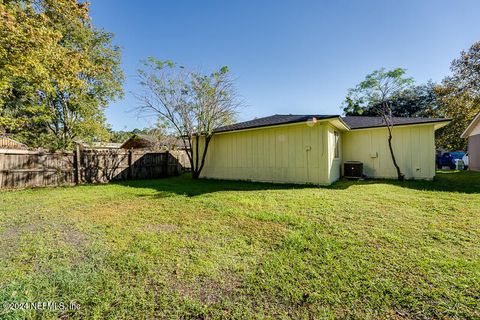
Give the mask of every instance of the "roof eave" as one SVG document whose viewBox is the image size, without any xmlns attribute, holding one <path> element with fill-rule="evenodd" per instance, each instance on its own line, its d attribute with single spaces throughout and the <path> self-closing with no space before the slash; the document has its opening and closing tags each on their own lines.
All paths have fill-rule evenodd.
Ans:
<svg viewBox="0 0 480 320">
<path fill-rule="evenodd" d="M 448 120 L 437 122 L 435 122 L 434 127 L 434 129 L 435 131 L 443 127 L 444 127 L 450 123 L 451 121 L 449 118 Z"/>
<path fill-rule="evenodd" d="M 420 122 L 410 123 L 393 124 L 393 127 L 398 127 L 418 125 L 429 125 L 434 124 L 434 130 L 436 130 L 450 123 L 451 119 L 443 119 L 439 120 L 436 120 Z M 385 128 L 388 126 L 386 125 L 373 125 L 375 126 L 372 126 L 356 127 L 350 129 L 352 130 L 376 129 Z"/>
<path fill-rule="evenodd" d="M 336 120 L 342 125 L 345 131 L 350 131 L 351 129 L 349 125 L 343 120 L 341 116 L 338 116 Z"/>
<path fill-rule="evenodd" d="M 281 123 L 275 124 L 271 124 L 254 126 L 246 128 L 241 128 L 228 130 L 220 131 L 213 131 L 213 134 L 220 134 L 234 132 L 235 132 L 258 129 L 272 127 L 277 127 L 279 126 L 294 125 L 306 122 L 303 120 L 299 121 L 292 121 Z M 331 115 L 333 116 L 328 116 L 317 119 L 317 122 L 330 121 L 336 118 L 340 118 L 340 116 L 338 115 Z M 343 121 L 341 122 L 347 127 L 345 128 L 349 128 Z"/>
<path fill-rule="evenodd" d="M 480 122 L 480 111 L 474 118 L 470 124 L 467 127 L 461 135 L 461 138 L 468 138 L 470 133 L 478 122 Z"/>
</svg>

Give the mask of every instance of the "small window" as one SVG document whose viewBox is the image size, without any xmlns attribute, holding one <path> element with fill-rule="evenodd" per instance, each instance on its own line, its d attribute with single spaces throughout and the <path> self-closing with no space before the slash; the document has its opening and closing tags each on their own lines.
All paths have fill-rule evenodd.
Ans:
<svg viewBox="0 0 480 320">
<path fill-rule="evenodd" d="M 336 131 L 334 131 L 334 158 L 338 158 L 340 157 L 339 142 L 339 133 Z"/>
</svg>

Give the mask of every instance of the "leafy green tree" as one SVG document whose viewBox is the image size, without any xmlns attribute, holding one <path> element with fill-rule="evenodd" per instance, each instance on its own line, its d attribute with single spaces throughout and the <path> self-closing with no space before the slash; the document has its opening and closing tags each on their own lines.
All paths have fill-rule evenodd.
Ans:
<svg viewBox="0 0 480 320">
<path fill-rule="evenodd" d="M 52 76 L 55 72 L 52 58 L 59 47 L 58 43 L 61 38 L 61 34 L 49 27 L 47 18 L 35 11 L 35 3 L 31 1 L 1 1 L 0 7 L 0 125 L 5 132 L 15 130 L 31 120 L 23 115 L 25 110 L 35 113 L 35 108 L 39 112 L 43 112 L 37 93 L 39 91 L 48 93 L 53 91 Z M 60 78 L 60 72 L 55 78 Z M 63 82 L 64 78 L 58 81 Z"/>
<path fill-rule="evenodd" d="M 476 114 L 480 111 L 480 102 L 465 93 L 458 92 L 457 88 L 445 82 L 440 86 L 436 87 L 436 91 L 438 95 L 439 108 L 434 111 L 434 116 L 450 118 L 451 122 L 446 126 L 436 131 L 436 146 L 442 148 L 449 150 L 467 150 L 467 140 L 461 138 L 461 135 L 468 125 L 473 119 Z"/>
<path fill-rule="evenodd" d="M 121 130 L 117 131 L 113 130 L 109 130 L 109 141 L 113 143 L 122 143 L 126 141 L 127 139 L 131 137 L 132 133 L 131 131 Z"/>
<path fill-rule="evenodd" d="M 74 0 L 11 0 L 0 3 L 0 14 L 7 18 L 1 20 L 0 59 L 0 126 L 6 131 L 30 145 L 42 145 L 57 149 L 69 148 L 74 139 L 90 140 L 103 139 L 108 136 L 105 124 L 104 109 L 109 101 L 121 96 L 123 76 L 120 66 L 120 53 L 118 47 L 112 45 L 112 34 L 93 28 L 89 16 L 88 3 Z"/>
<path fill-rule="evenodd" d="M 425 84 L 417 85 L 402 91 L 391 100 L 392 108 L 392 114 L 396 117 L 427 117 L 436 109 L 438 104 L 435 89 L 436 84 L 430 81 Z"/>
<path fill-rule="evenodd" d="M 388 144 L 393 164 L 396 170 L 398 179 L 403 181 L 404 177 L 397 163 L 392 144 L 393 134 L 392 135 L 393 121 L 393 116 L 392 101 L 402 93 L 408 90 L 412 90 L 413 80 L 412 78 L 405 77 L 406 69 L 398 68 L 391 70 L 387 70 L 383 68 L 374 71 L 366 76 L 364 80 L 358 84 L 355 88 L 349 89 L 346 99 L 347 107 L 353 107 L 357 110 L 368 110 L 374 114 L 383 118 L 388 130 Z"/>
<path fill-rule="evenodd" d="M 228 68 L 224 67 L 208 75 L 192 72 L 170 61 L 161 61 L 150 57 L 144 64 L 144 68 L 138 71 L 140 82 L 144 89 L 144 93 L 136 95 L 140 103 L 139 111 L 155 117 L 164 123 L 182 139 L 184 144 L 188 148 L 187 153 L 191 166 L 193 179 L 198 179 L 204 166 L 209 144 L 216 128 L 231 123 L 240 104 Z"/>
<path fill-rule="evenodd" d="M 480 99 L 480 41 L 476 42 L 467 50 L 462 51 L 459 58 L 452 60 L 451 67 L 453 74 L 448 80 L 452 83 L 454 83 L 456 88 L 459 92 L 467 94 L 474 99 Z"/>
<path fill-rule="evenodd" d="M 467 146 L 467 140 L 459 138 L 461 134 L 480 110 L 480 42 L 476 42 L 467 51 L 462 51 L 459 58 L 453 60 L 451 66 L 452 75 L 444 79 L 441 85 L 437 86 L 435 89 L 438 101 L 438 108 L 431 113 L 435 116 L 447 117 L 452 119 L 451 123 L 443 128 L 437 130 L 436 135 L 437 146 L 452 150 L 466 150 Z"/>
<path fill-rule="evenodd" d="M 392 116 L 397 117 L 424 117 L 430 115 L 433 110 L 437 108 L 437 100 L 434 83 L 430 81 L 426 84 L 408 87 L 391 97 L 390 104 Z M 380 116 L 378 108 L 367 101 L 360 101 L 359 99 L 352 96 L 347 96 L 344 102 L 343 107 L 344 114 L 348 116 Z"/>
<path fill-rule="evenodd" d="M 136 128 L 130 131 L 121 130 L 119 131 L 109 130 L 110 139 L 108 140 L 111 142 L 118 143 L 122 143 L 129 139 L 133 134 L 142 134 L 149 135 L 155 137 L 158 141 L 171 140 L 171 136 L 166 131 L 167 127 L 162 124 L 164 123 L 159 123 L 152 127 L 148 127 L 141 129 Z"/>
</svg>

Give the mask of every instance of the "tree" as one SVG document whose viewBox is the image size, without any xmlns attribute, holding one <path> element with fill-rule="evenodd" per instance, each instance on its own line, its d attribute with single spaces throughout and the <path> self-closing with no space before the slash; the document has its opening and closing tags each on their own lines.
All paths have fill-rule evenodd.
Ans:
<svg viewBox="0 0 480 320">
<path fill-rule="evenodd" d="M 451 64 L 452 75 L 444 79 L 441 84 L 435 88 L 438 101 L 438 108 L 433 112 L 433 116 L 452 118 L 452 120 L 449 125 L 436 131 L 437 145 L 450 150 L 465 150 L 467 146 L 467 140 L 459 138 L 461 134 L 480 110 L 480 42 L 476 42 L 467 51 L 462 51 L 459 58 L 453 60 Z"/>
<path fill-rule="evenodd" d="M 358 84 L 355 88 L 349 89 L 346 100 L 347 107 L 353 107 L 357 110 L 367 110 L 378 116 L 382 117 L 387 127 L 388 133 L 388 144 L 393 164 L 396 170 L 398 179 L 403 181 L 404 177 L 397 163 L 392 144 L 393 134 L 392 135 L 393 123 L 393 118 L 392 101 L 402 93 L 407 90 L 412 90 L 413 79 L 405 77 L 406 69 L 398 68 L 388 71 L 384 68 L 374 71 L 366 76 L 364 80 Z"/>
<path fill-rule="evenodd" d="M 467 150 L 467 140 L 460 138 L 461 135 L 466 128 L 480 110 L 480 105 L 478 100 L 472 99 L 472 97 L 465 93 L 458 92 L 457 88 L 445 82 L 440 86 L 435 87 L 438 95 L 439 107 L 434 114 L 435 117 L 443 117 L 450 118 L 451 122 L 446 126 L 437 130 L 435 133 L 436 137 L 436 146 L 442 148 L 449 150 Z"/>
<path fill-rule="evenodd" d="M 119 131 L 109 130 L 109 134 L 110 136 L 109 141 L 115 143 L 122 143 L 131 138 L 133 134 L 142 134 L 151 136 L 155 138 L 160 142 L 164 142 L 167 140 L 172 140 L 166 131 L 166 126 L 162 123 L 157 123 L 157 125 L 150 127 L 146 127 L 142 129 L 136 128 L 130 131 L 121 130 Z"/>
<path fill-rule="evenodd" d="M 122 88 L 123 74 L 120 68 L 120 54 L 119 49 L 111 44 L 113 35 L 100 30 L 91 30 L 82 35 L 81 40 L 73 41 L 72 46 L 83 46 L 84 53 L 89 62 L 88 66 L 80 75 L 82 86 L 70 85 L 63 88 L 56 87 L 54 93 L 45 97 L 50 117 L 47 123 L 48 128 L 55 138 L 56 148 L 62 149 L 69 148 L 74 139 L 80 138 L 87 141 L 97 140 L 104 141 L 109 138 L 105 123 L 104 110 L 110 101 L 122 95 Z M 73 30 L 65 36 L 69 38 L 75 35 Z M 84 33 L 81 29 L 76 32 Z"/>
<path fill-rule="evenodd" d="M 435 84 L 430 81 L 428 83 L 406 88 L 390 98 L 390 106 L 393 117 L 423 117 L 431 115 L 433 110 L 437 109 L 437 98 L 435 90 Z M 378 108 L 374 105 L 353 100 L 352 97 L 346 97 L 343 110 L 346 116 L 380 116 Z"/>
<path fill-rule="evenodd" d="M 6 19 L 0 20 L 0 128 L 32 146 L 41 145 L 57 149 L 64 149 L 69 147 L 74 139 L 92 140 L 105 138 L 107 133 L 105 124 L 104 109 L 109 101 L 121 96 L 123 76 L 120 66 L 120 53 L 118 47 L 112 45 L 112 34 L 97 29 L 92 26 L 89 16 L 88 3 L 75 0 L 12 0 L 0 3 L 0 15 Z"/>
<path fill-rule="evenodd" d="M 0 56 L 0 126 L 6 131 L 16 130 L 28 121 L 28 117 L 23 117 L 23 112 L 26 108 L 32 111 L 36 107 L 42 109 L 38 100 L 37 90 L 44 92 L 53 91 L 53 83 L 50 79 L 55 71 L 54 67 L 55 53 L 60 54 L 58 43 L 61 38 L 61 34 L 49 26 L 47 18 L 35 11 L 36 4 L 32 1 L 1 1 L 0 6 Z M 61 73 L 55 78 L 59 78 L 59 82 L 63 82 L 66 77 L 60 79 Z M 65 57 L 58 54 L 57 59 Z"/>
<path fill-rule="evenodd" d="M 466 93 L 474 99 L 480 99 L 480 40 L 471 46 L 467 51 L 461 51 L 460 58 L 452 60 L 451 67 L 453 74 L 448 80 L 449 82 L 454 83 L 457 90 L 462 93 Z"/>
<path fill-rule="evenodd" d="M 132 133 L 131 131 L 122 130 L 118 131 L 112 130 L 110 128 L 109 133 L 109 141 L 113 143 L 122 143 L 124 142 L 131 137 Z"/>
<path fill-rule="evenodd" d="M 140 82 L 144 89 L 143 93 L 136 95 L 140 103 L 139 112 L 149 115 L 153 115 L 168 123 L 169 127 L 180 137 L 188 148 L 187 154 L 191 165 L 193 178 L 198 179 L 203 168 L 210 142 L 216 128 L 233 122 L 240 104 L 235 89 L 234 84 L 227 67 L 223 67 L 209 75 L 204 75 L 197 72 L 188 71 L 183 67 L 169 61 L 161 61 L 150 57 L 144 64 L 144 68 L 138 71 Z"/>
</svg>

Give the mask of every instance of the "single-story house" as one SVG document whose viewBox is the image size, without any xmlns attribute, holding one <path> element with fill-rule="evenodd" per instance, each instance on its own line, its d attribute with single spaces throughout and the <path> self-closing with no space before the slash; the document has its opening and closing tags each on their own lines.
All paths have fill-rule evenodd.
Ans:
<svg viewBox="0 0 480 320">
<path fill-rule="evenodd" d="M 338 115 L 275 115 L 217 128 L 210 143 L 201 177 L 219 179 L 227 179 L 287 183 L 307 183 L 328 185 L 342 177 L 342 164 L 346 161 L 362 161 L 365 175 L 374 178 L 396 178 L 396 172 L 392 162 L 387 139 L 389 134 L 385 123 L 381 117 L 342 117 Z M 448 124 L 449 120 L 442 118 L 393 118 L 393 149 L 402 172 L 407 179 L 432 179 L 435 174 L 435 130 Z M 200 149 L 204 144 L 204 138 L 201 138 Z"/>
<path fill-rule="evenodd" d="M 480 111 L 462 134 L 461 137 L 464 138 L 468 138 L 468 143 L 469 165 L 469 170 L 480 170 Z"/>
</svg>

